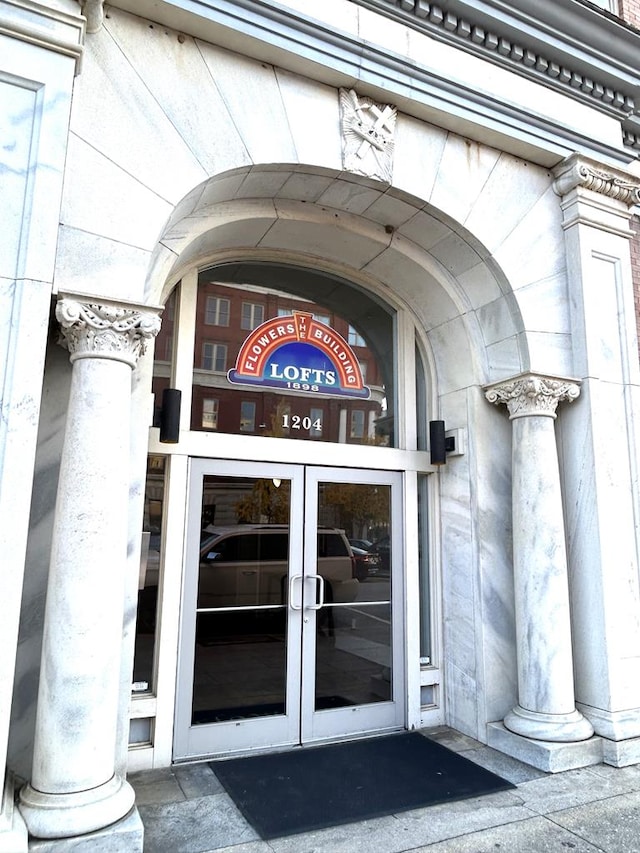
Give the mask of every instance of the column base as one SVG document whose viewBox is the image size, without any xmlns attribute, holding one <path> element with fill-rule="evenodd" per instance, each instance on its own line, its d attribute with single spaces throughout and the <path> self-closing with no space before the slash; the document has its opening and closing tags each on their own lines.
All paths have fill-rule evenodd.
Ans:
<svg viewBox="0 0 640 853">
<path fill-rule="evenodd" d="M 124 817 L 132 809 L 135 799 L 135 794 L 130 784 L 115 774 L 108 782 L 93 789 L 65 794 L 57 794 L 41 792 L 28 785 L 21 790 L 19 806 L 30 834 L 36 838 L 55 839 L 72 837 L 103 829 Z"/>
<path fill-rule="evenodd" d="M 28 845 L 28 835 L 26 826 L 20 813 L 14 803 L 14 784 L 11 775 L 7 772 L 0 804 L 0 853 L 27 853 Z"/>
<path fill-rule="evenodd" d="M 98 851 L 102 853 L 142 853 L 143 847 L 144 827 L 136 807 L 128 815 L 121 820 L 101 830 L 83 835 L 70 838 L 48 839 L 31 839 L 28 849 L 29 853 L 94 853 Z"/>
<path fill-rule="evenodd" d="M 514 733 L 534 740 L 564 743 L 576 742 L 586 740 L 593 736 L 594 730 L 592 724 L 576 710 L 568 714 L 546 714 L 527 710 L 518 705 L 504 717 L 504 727 Z"/>
<path fill-rule="evenodd" d="M 623 767 L 640 763 L 640 737 L 625 739 L 627 740 L 615 741 L 603 737 L 603 757 L 604 763 L 617 767 Z"/>
<path fill-rule="evenodd" d="M 597 734 L 613 741 L 620 741 L 640 738 L 640 707 L 633 707 L 620 711 L 613 711 L 576 702 L 576 707 L 592 724 Z"/>
<path fill-rule="evenodd" d="M 602 763 L 603 755 L 602 739 L 596 736 L 586 740 L 568 743 L 538 741 L 518 735 L 506 729 L 502 723 L 490 723 L 487 727 L 487 744 L 492 747 L 525 763 L 549 773 L 555 773 Z"/>
</svg>

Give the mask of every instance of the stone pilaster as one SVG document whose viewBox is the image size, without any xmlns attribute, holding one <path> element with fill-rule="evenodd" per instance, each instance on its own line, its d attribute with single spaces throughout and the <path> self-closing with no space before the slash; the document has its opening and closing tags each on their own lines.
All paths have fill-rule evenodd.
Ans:
<svg viewBox="0 0 640 853">
<path fill-rule="evenodd" d="M 518 678 L 518 705 L 505 717 L 504 726 L 512 732 L 534 740 L 566 743 L 584 740 L 594 734 L 591 725 L 575 708 L 572 649 L 564 523 L 554 423 L 558 403 L 578 398 L 580 388 L 575 382 L 541 375 L 524 374 L 506 382 L 495 384 L 485 389 L 487 400 L 497 404 L 506 404 L 513 426 L 512 475 L 513 550 Z"/>
<path fill-rule="evenodd" d="M 46 605 L 32 777 L 20 796 L 20 808 L 31 834 L 43 838 L 71 837 L 98 830 L 124 817 L 134 805 L 133 789 L 115 771 L 115 761 L 128 522 L 127 513 L 129 468 L 131 371 L 147 343 L 160 330 L 158 311 L 143 307 L 63 296 L 55 310 L 73 366 L 71 388 L 57 496 Z"/>
<path fill-rule="evenodd" d="M 616 765 L 640 761 L 640 587 L 638 557 L 640 549 L 640 501 L 637 484 L 640 477 L 638 429 L 640 422 L 640 374 L 630 249 L 632 209 L 640 203 L 640 177 L 574 154 L 555 169 L 555 187 L 563 214 L 574 370 L 582 379 L 580 407 L 571 407 L 562 419 L 563 477 L 567 495 L 566 518 L 575 656 L 574 661 L 577 705 L 604 739 L 604 759 Z"/>
</svg>

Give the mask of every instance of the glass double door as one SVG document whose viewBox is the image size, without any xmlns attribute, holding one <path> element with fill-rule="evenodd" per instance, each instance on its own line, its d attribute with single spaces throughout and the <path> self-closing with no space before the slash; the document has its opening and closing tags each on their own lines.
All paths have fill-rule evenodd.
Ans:
<svg viewBox="0 0 640 853">
<path fill-rule="evenodd" d="M 401 728 L 404 724 L 404 685 L 402 607 L 401 476 L 395 472 L 195 459 L 191 463 L 173 757 L 179 759 L 272 748 Z"/>
</svg>

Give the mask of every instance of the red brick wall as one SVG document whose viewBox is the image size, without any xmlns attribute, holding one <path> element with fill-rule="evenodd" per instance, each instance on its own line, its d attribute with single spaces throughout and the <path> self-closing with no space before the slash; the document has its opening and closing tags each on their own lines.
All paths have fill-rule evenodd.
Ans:
<svg viewBox="0 0 640 853">
<path fill-rule="evenodd" d="M 618 0 L 619 14 L 626 22 L 635 27 L 640 28 L 640 0 Z"/>
<path fill-rule="evenodd" d="M 631 221 L 631 226 L 635 233 L 634 237 L 631 240 L 631 255 L 632 273 L 634 292 L 634 298 L 639 345 L 640 347 L 640 216 L 635 215 Z"/>
</svg>

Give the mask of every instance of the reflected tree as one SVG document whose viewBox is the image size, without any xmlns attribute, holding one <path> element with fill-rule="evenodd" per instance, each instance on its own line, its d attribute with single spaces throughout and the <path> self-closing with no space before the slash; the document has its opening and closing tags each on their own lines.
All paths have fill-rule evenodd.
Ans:
<svg viewBox="0 0 640 853">
<path fill-rule="evenodd" d="M 290 493 L 290 481 L 280 481 L 276 479 L 260 479 L 255 481 L 252 488 L 236 505 L 237 518 L 239 523 L 270 524 L 289 524 Z"/>
<path fill-rule="evenodd" d="M 343 529 L 351 536 L 366 538 L 372 530 L 387 530 L 390 516 L 390 492 L 387 486 L 351 483 L 332 483 L 324 485 L 322 496 L 322 508 L 333 510 L 334 524 Z"/>
</svg>

